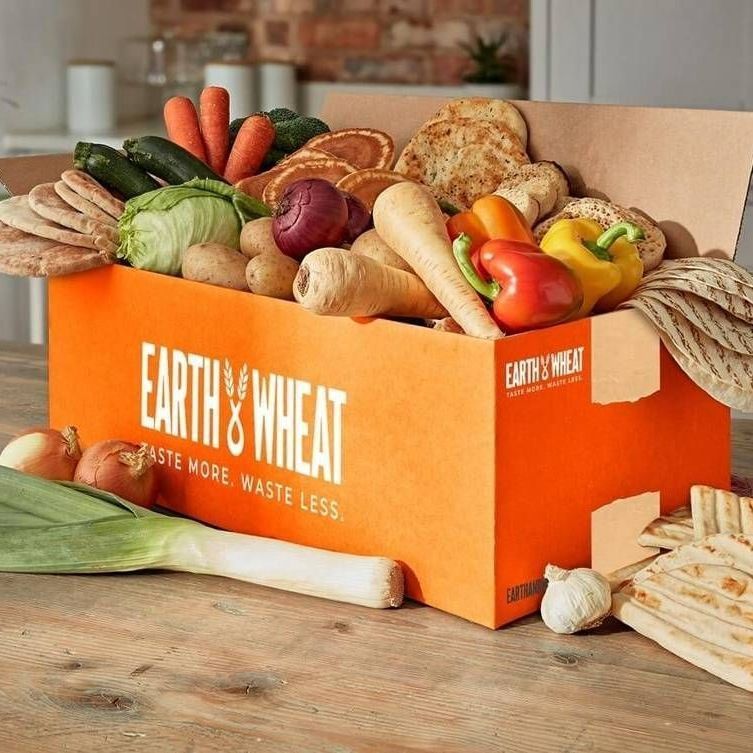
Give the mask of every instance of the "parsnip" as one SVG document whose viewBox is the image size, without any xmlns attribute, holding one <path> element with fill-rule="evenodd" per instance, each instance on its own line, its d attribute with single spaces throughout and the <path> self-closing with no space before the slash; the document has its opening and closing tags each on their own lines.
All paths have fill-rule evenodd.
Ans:
<svg viewBox="0 0 753 753">
<path fill-rule="evenodd" d="M 413 271 L 406 261 L 388 246 L 380 237 L 375 229 L 370 229 L 356 238 L 351 247 L 352 252 L 361 254 L 381 263 L 388 266 L 412 273 Z"/>
<path fill-rule="evenodd" d="M 314 251 L 307 255 L 303 261 L 293 284 L 294 297 L 303 307 L 317 314 L 358 317 L 385 315 L 400 317 L 440 318 L 446 315 L 446 311 L 416 275 L 381 264 L 373 259 L 336 248 L 322 248 Z"/>
<path fill-rule="evenodd" d="M 426 188 L 411 182 L 401 182 L 387 188 L 378 195 L 373 209 L 374 226 L 382 240 L 405 260 L 468 335 L 486 339 L 498 339 L 504 334 L 490 316 L 481 300 L 463 275 L 454 259 L 442 212 L 436 201 Z"/>
</svg>

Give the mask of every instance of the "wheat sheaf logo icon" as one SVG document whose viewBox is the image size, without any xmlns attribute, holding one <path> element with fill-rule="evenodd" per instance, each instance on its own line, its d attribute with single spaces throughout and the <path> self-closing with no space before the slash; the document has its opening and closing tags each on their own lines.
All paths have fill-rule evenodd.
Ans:
<svg viewBox="0 0 753 753">
<path fill-rule="evenodd" d="M 229 360 L 225 358 L 223 366 L 223 376 L 226 393 L 229 399 L 231 414 L 227 429 L 227 445 L 230 452 L 235 458 L 243 452 L 245 441 L 244 431 L 240 416 L 242 405 L 247 395 L 248 385 L 248 367 L 246 363 L 241 366 L 238 373 L 237 385 L 236 386 L 234 371 Z"/>
<path fill-rule="evenodd" d="M 549 378 L 549 370 L 550 366 L 551 354 L 544 356 L 540 356 L 541 370 L 541 381 L 547 381 Z"/>
</svg>

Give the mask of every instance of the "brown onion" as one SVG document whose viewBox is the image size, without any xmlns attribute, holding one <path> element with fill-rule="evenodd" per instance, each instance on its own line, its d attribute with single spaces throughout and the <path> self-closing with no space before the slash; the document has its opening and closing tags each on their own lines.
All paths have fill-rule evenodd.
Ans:
<svg viewBox="0 0 753 753">
<path fill-rule="evenodd" d="M 372 221 L 371 214 L 363 202 L 357 197 L 345 191 L 341 191 L 346 201 L 348 209 L 348 217 L 344 242 L 351 243 L 371 226 Z"/>
<path fill-rule="evenodd" d="M 155 503 L 158 493 L 158 478 L 153 459 L 146 444 L 138 445 L 118 440 L 105 440 L 91 446 L 84 451 L 75 473 L 73 480 L 114 494 L 126 500 L 144 507 L 150 507 Z"/>
<path fill-rule="evenodd" d="M 337 247 L 344 241 L 348 219 L 348 206 L 342 194 L 333 184 L 321 179 L 303 179 L 290 184 L 285 190 L 279 203 L 273 222 L 272 230 L 276 244 L 285 254 L 299 260 L 312 250 L 324 247 Z"/>
<path fill-rule="evenodd" d="M 78 434 L 75 426 L 67 426 L 62 431 L 41 428 L 28 430 L 11 441 L 0 454 L 0 465 L 49 480 L 68 481 L 73 479 L 75 470 L 81 457 Z"/>
</svg>

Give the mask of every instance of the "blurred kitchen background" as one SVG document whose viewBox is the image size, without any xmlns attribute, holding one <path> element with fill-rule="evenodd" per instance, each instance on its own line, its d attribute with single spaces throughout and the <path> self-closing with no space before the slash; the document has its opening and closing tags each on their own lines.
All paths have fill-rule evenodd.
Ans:
<svg viewBox="0 0 753 753">
<path fill-rule="evenodd" d="M 0 154 L 69 151 L 80 138 L 119 146 L 125 136 L 161 131 L 160 105 L 172 93 L 196 94 L 205 81 L 229 86 L 236 106 L 247 111 L 289 105 L 314 115 L 328 92 L 336 88 L 362 92 L 383 91 L 460 96 L 481 93 L 489 96 L 665 106 L 753 109 L 753 0 L 348 0 L 0 0 Z M 43 283 L 0 278 L 0 339 L 42 341 L 45 332 Z M 753 268 L 753 235 L 745 228 L 740 261 Z"/>
</svg>

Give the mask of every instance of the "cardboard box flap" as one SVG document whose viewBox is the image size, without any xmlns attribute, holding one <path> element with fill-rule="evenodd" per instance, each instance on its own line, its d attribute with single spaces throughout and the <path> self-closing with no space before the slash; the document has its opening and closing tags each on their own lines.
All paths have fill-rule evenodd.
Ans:
<svg viewBox="0 0 753 753">
<path fill-rule="evenodd" d="M 11 195 L 25 194 L 34 186 L 45 182 L 56 181 L 64 170 L 72 168 L 73 164 L 72 155 L 68 154 L 48 154 L 29 156 L 8 157 L 0 160 L 0 189 L 3 185 Z"/>
<path fill-rule="evenodd" d="M 659 222 L 668 239 L 668 256 L 680 257 L 701 255 L 733 257 L 736 249 L 753 166 L 753 112 L 667 109 L 602 105 L 516 101 L 529 126 L 529 154 L 533 160 L 552 160 L 560 164 L 571 178 L 574 194 L 608 198 L 618 204 L 639 208 Z M 369 96 L 335 93 L 326 99 L 321 117 L 334 129 L 349 126 L 375 127 L 391 132 L 399 151 L 415 130 L 448 100 L 434 97 Z"/>
</svg>

